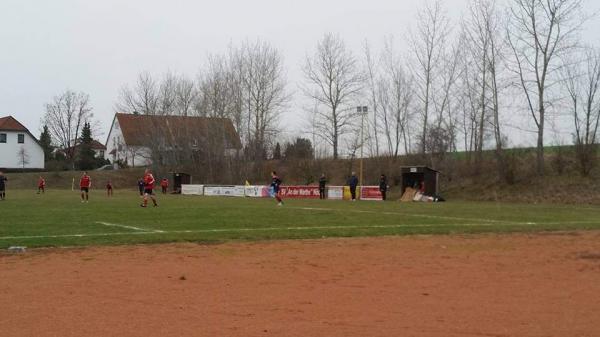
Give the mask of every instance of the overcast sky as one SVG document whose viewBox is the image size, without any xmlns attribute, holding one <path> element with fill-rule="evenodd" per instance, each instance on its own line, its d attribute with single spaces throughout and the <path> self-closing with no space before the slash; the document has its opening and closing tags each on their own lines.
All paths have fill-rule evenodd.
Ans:
<svg viewBox="0 0 600 337">
<path fill-rule="evenodd" d="M 392 33 L 399 40 L 404 38 L 409 27 L 413 25 L 419 0 L 305 0 L 301 1 L 279 0 L 160 1 L 138 0 L 67 1 L 0 0 L 0 116 L 12 115 L 27 126 L 35 135 L 39 135 L 40 121 L 44 113 L 44 104 L 67 89 L 89 93 L 96 119 L 100 121 L 103 134 L 97 137 L 103 143 L 114 113 L 114 103 L 121 85 L 134 82 L 138 72 L 147 71 L 158 76 L 168 71 L 196 76 L 208 53 L 223 53 L 229 44 L 259 38 L 271 43 L 282 51 L 288 73 L 289 89 L 297 93 L 297 82 L 301 80 L 300 67 L 307 52 L 314 50 L 317 41 L 327 32 L 338 33 L 359 54 L 366 38 L 376 45 Z M 296 132 L 303 113 L 300 100 L 296 99 L 282 119 L 282 128 L 288 132 Z M 453 22 L 457 22 L 466 7 L 466 0 L 443 0 Z M 600 20 L 590 22 L 584 36 L 589 43 L 597 43 L 599 39 Z M 588 1 L 591 11 L 600 7 L 592 1 Z"/>
</svg>

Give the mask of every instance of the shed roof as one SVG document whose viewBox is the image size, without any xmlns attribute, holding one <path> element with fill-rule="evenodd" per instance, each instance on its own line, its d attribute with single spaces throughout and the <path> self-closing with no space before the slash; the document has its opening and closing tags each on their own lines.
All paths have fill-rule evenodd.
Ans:
<svg viewBox="0 0 600 337">
<path fill-rule="evenodd" d="M 439 171 L 431 168 L 427 166 L 421 165 L 423 166 L 417 166 L 419 165 L 415 166 L 405 166 L 401 167 L 402 172 L 405 173 L 409 173 L 414 170 L 415 170 L 418 172 L 430 171 L 439 173 Z"/>
</svg>

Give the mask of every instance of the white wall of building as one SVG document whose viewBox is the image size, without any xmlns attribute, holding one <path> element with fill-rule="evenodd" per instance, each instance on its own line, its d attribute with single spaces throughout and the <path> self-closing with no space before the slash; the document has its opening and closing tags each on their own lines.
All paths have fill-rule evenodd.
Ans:
<svg viewBox="0 0 600 337">
<path fill-rule="evenodd" d="M 28 163 L 24 164 L 26 169 L 45 169 L 44 150 L 29 133 L 20 131 L 0 131 L 0 134 L 6 134 L 7 136 L 6 143 L 0 143 L 0 168 L 13 169 L 18 169 L 23 168 L 22 160 L 19 155 L 20 149 L 24 148 Z M 24 144 L 18 144 L 18 135 L 24 135 Z"/>
<path fill-rule="evenodd" d="M 124 141 L 122 132 L 117 119 L 115 117 L 106 144 L 107 149 L 104 158 L 110 160 L 112 164 L 119 160 L 126 161 L 130 167 L 137 167 L 151 165 L 150 154 L 150 149 L 145 147 L 127 146 Z M 114 150 L 115 154 L 111 154 Z"/>
<path fill-rule="evenodd" d="M 105 150 L 95 149 L 93 149 L 94 153 L 95 153 L 95 157 L 100 158 L 106 158 Z"/>
</svg>

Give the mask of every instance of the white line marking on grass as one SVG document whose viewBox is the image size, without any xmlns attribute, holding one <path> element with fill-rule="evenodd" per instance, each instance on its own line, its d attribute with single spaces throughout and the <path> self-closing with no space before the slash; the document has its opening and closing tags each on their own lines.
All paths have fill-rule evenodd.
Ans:
<svg viewBox="0 0 600 337">
<path fill-rule="evenodd" d="M 158 234 L 161 233 L 153 232 L 115 232 L 113 233 L 103 233 L 81 234 L 72 234 L 50 235 L 42 235 L 20 236 L 12 236 L 0 237 L 0 240 L 26 239 L 37 239 L 58 238 L 66 238 L 77 237 L 81 238 L 86 237 L 101 237 L 112 236 L 135 235 Z"/>
<path fill-rule="evenodd" d="M 298 207 L 293 209 L 309 210 L 322 211 L 345 212 L 358 213 L 377 214 L 392 215 L 401 215 L 415 217 L 419 217 L 437 219 L 453 220 L 466 221 L 473 221 L 493 223 L 512 224 L 522 224 L 517 222 L 509 221 L 488 219 L 470 218 L 466 218 L 446 216 L 431 215 L 425 214 L 410 213 L 398 212 L 380 211 L 358 210 L 337 209 L 327 208 Z"/>
<path fill-rule="evenodd" d="M 115 236 L 138 235 L 176 234 L 213 233 L 238 232 L 273 231 L 283 231 L 287 230 L 292 231 L 315 230 L 342 229 L 351 229 L 396 228 L 438 227 L 443 226 L 457 226 L 455 225 L 425 224 L 419 225 L 373 225 L 333 226 L 292 227 L 276 227 L 254 228 L 213 229 L 197 230 L 179 230 L 167 231 L 125 232 L 103 233 L 77 234 L 49 235 L 19 236 L 12 236 L 0 237 L 0 240 L 25 239 L 65 238 L 78 237 L 102 237 Z M 491 226 L 491 224 L 462 224 L 459 226 Z"/>
<path fill-rule="evenodd" d="M 236 232 L 283 231 L 331 230 L 334 229 L 338 230 L 349 229 L 384 229 L 429 227 L 433 228 L 438 227 L 489 227 L 496 226 L 499 224 L 485 223 L 469 223 L 467 224 L 422 224 L 374 225 L 328 226 L 294 227 L 274 227 L 252 228 L 233 228 L 194 230 L 153 231 L 121 232 L 107 233 L 74 234 L 52 235 L 14 236 L 10 236 L 0 237 L 0 240 L 35 239 L 60 238 L 69 238 L 76 237 L 80 238 L 87 237 L 105 237 L 116 236 L 139 235 L 182 234 L 190 234 Z M 535 226 L 576 224 L 580 222 L 556 222 L 552 223 L 503 223 L 502 226 L 520 226 L 531 225 Z M 600 224 L 599 221 L 594 223 Z"/>
<path fill-rule="evenodd" d="M 111 227 L 118 227 L 126 229 L 131 229 L 133 230 L 146 232 L 150 231 L 158 233 L 162 233 L 164 231 L 159 230 L 155 230 L 147 229 L 139 227 L 124 225 L 111 223 L 103 222 L 95 222 L 98 224 Z"/>
</svg>

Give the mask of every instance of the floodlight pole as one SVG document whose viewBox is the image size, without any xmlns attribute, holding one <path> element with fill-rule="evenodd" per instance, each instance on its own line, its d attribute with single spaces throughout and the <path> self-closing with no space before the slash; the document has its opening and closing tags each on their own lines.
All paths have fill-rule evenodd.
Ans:
<svg viewBox="0 0 600 337">
<path fill-rule="evenodd" d="M 360 152 L 360 160 L 359 181 L 359 185 L 362 190 L 363 182 L 363 161 L 364 133 L 364 119 L 365 115 L 368 111 L 368 107 L 366 106 L 358 106 L 357 108 L 357 112 L 361 114 L 361 121 Z"/>
</svg>

